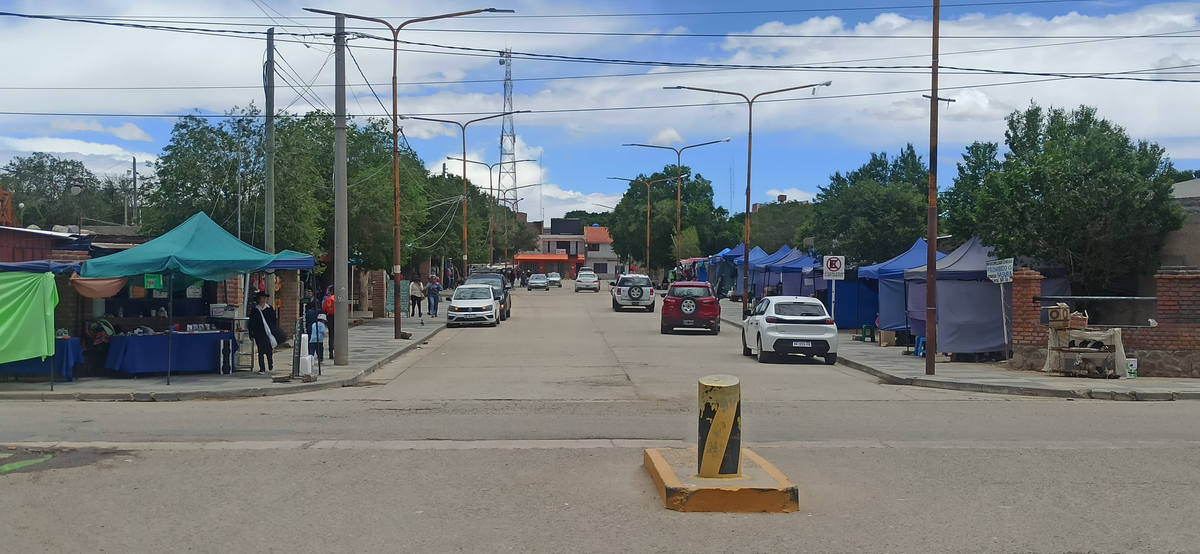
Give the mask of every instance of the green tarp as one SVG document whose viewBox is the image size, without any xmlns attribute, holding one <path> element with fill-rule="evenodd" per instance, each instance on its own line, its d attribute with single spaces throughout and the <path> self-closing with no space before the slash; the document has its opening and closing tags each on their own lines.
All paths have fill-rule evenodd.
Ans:
<svg viewBox="0 0 1200 554">
<path fill-rule="evenodd" d="M 308 269 L 314 266 L 313 257 L 287 250 L 273 255 L 253 247 L 237 239 L 214 222 L 205 213 L 198 213 L 171 231 L 146 243 L 122 252 L 84 262 L 80 273 L 83 278 L 102 278 L 176 272 L 211 281 L 221 281 L 234 276 L 264 269 Z"/>
<path fill-rule="evenodd" d="M 54 310 L 59 300 L 53 273 L 0 273 L 0 364 L 35 358 L 45 358 L 53 355 L 55 351 Z"/>
</svg>

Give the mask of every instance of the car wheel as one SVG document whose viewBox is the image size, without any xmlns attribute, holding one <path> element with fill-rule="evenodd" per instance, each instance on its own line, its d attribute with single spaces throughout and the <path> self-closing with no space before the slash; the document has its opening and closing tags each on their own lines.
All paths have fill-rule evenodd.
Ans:
<svg viewBox="0 0 1200 554">
<path fill-rule="evenodd" d="M 621 307 L 615 299 L 613 300 L 612 301 L 612 307 L 614 311 L 620 311 Z"/>
<path fill-rule="evenodd" d="M 649 313 L 653 313 L 655 310 L 655 306 L 656 305 L 652 304 L 647 307 L 647 312 Z"/>
<path fill-rule="evenodd" d="M 714 335 L 719 335 L 720 331 L 720 324 L 719 322 L 712 328 L 711 333 Z"/>
<path fill-rule="evenodd" d="M 505 310 L 505 317 L 506 319 L 511 318 L 511 308 L 509 308 Z"/>
<path fill-rule="evenodd" d="M 824 356 L 823 358 L 826 365 L 834 365 L 837 361 L 837 353 L 831 353 Z"/>
<path fill-rule="evenodd" d="M 527 290 L 528 291 L 532 291 L 532 287 L 528 287 Z"/>
<path fill-rule="evenodd" d="M 490 327 L 496 327 L 499 325 L 499 321 L 495 320 L 491 322 Z"/>
<path fill-rule="evenodd" d="M 501 311 L 499 314 L 498 319 L 500 321 L 504 321 L 506 318 L 505 312 Z"/>
<path fill-rule="evenodd" d="M 753 356 L 753 351 L 746 345 L 745 336 L 743 332 L 741 339 L 742 345 L 742 356 Z"/>
<path fill-rule="evenodd" d="M 670 334 L 672 330 L 672 328 L 668 326 L 664 325 L 660 325 L 661 334 Z"/>
<path fill-rule="evenodd" d="M 766 352 L 763 348 L 761 341 L 761 336 L 757 340 L 757 359 L 759 363 L 765 363 L 769 362 L 771 358 L 771 354 Z"/>
</svg>

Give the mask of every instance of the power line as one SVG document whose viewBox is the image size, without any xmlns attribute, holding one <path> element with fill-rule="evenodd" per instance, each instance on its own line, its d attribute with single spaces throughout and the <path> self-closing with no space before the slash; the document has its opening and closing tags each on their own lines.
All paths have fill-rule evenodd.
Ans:
<svg viewBox="0 0 1200 554">
<path fill-rule="evenodd" d="M 370 83 L 354 55 L 352 47 L 351 49 L 347 43 L 346 49 L 350 56 L 354 64 L 370 91 L 377 101 L 382 109 L 385 115 L 390 118 L 391 116 L 388 110 Z"/>
</svg>

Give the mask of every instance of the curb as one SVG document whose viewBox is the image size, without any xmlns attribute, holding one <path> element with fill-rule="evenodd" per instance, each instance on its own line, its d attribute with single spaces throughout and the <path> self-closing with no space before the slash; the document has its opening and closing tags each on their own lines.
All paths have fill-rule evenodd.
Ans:
<svg viewBox="0 0 1200 554">
<path fill-rule="evenodd" d="M 1200 400 L 1200 391 L 1120 391 L 1104 389 L 1066 389 L 988 384 L 934 377 L 901 377 L 856 361 L 839 356 L 837 363 L 876 377 L 888 384 L 992 394 L 1035 397 L 1108 400 L 1119 401 L 1167 401 Z M 722 315 L 721 319 L 726 323 L 742 328 L 741 322 Z"/>
<path fill-rule="evenodd" d="M 383 366 L 411 351 L 433 337 L 446 328 L 443 322 L 418 342 L 414 340 L 404 347 L 373 361 L 364 369 L 352 375 L 331 380 L 302 383 L 280 387 L 258 387 L 213 391 L 157 392 L 98 392 L 94 393 L 82 392 L 53 392 L 35 393 L 13 392 L 6 393 L 0 392 L 0 400 L 46 401 L 116 401 L 139 402 L 164 402 L 194 400 L 224 400 L 292 394 L 353 386 Z"/>
</svg>

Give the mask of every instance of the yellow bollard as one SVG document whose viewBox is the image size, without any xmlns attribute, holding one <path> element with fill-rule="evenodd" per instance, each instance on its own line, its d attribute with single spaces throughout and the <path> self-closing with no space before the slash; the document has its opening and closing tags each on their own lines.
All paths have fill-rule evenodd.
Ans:
<svg viewBox="0 0 1200 554">
<path fill-rule="evenodd" d="M 711 375 L 699 379 L 698 476 L 708 478 L 732 478 L 741 476 L 741 455 L 740 436 L 741 432 L 740 409 L 740 382 L 737 377 L 729 375 Z"/>
</svg>

